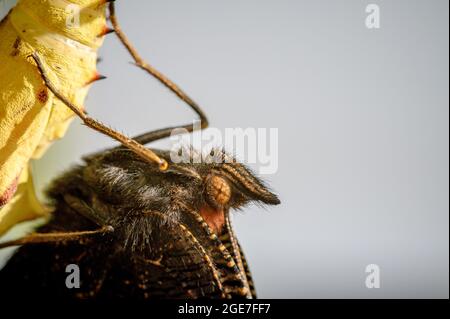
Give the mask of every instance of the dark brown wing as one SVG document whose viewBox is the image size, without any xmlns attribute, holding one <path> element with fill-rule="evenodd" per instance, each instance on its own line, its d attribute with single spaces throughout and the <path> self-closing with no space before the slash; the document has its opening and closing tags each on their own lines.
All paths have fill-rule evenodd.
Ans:
<svg viewBox="0 0 450 319">
<path fill-rule="evenodd" d="M 225 296 L 219 274 L 211 258 L 189 229 L 184 224 L 163 224 L 160 219 L 164 219 L 163 213 L 147 213 L 145 217 L 153 225 L 160 225 L 160 229 L 153 229 L 151 250 L 139 245 L 141 250 L 137 250 L 130 246 L 124 245 L 122 237 L 117 238 L 115 234 L 102 235 L 82 241 L 22 246 L 18 251 L 0 272 L 0 290 L 4 295 L 39 298 L 44 297 L 65 298 L 112 299 L 121 298 L 137 300 L 151 298 L 171 299 L 180 298 L 224 298 Z M 62 225 L 74 225 L 64 213 L 56 212 L 54 220 L 40 230 L 46 232 L 69 230 Z M 66 266 L 76 264 L 80 270 L 81 287 L 77 289 L 67 289 L 66 284 Z M 88 227 L 87 223 L 82 225 L 78 216 L 77 227 Z"/>
<path fill-rule="evenodd" d="M 40 298 L 54 297 L 58 299 L 89 298 L 95 297 L 101 287 L 109 268 L 112 251 L 103 247 L 99 242 L 104 240 L 95 238 L 81 242 L 42 244 L 24 246 L 19 249 L 0 272 L 0 291 L 1 295 Z M 73 264 L 78 265 L 80 272 L 80 289 L 69 289 L 66 285 L 66 280 L 70 273 L 66 272 L 66 267 Z"/>
<path fill-rule="evenodd" d="M 61 298 L 83 298 L 94 297 L 99 291 L 115 253 L 116 247 L 111 244 L 115 238 L 108 234 L 72 241 L 27 245 L 20 247 L 0 272 L 0 293 L 10 295 L 16 294 L 22 297 L 30 296 L 36 298 L 54 297 Z M 98 225 L 81 216 L 65 203 L 60 202 L 57 209 L 53 212 L 51 221 L 37 230 L 42 233 L 65 232 L 96 229 Z M 66 272 L 67 266 L 76 264 L 80 271 L 80 289 L 67 289 L 66 280 L 70 273 Z"/>
<path fill-rule="evenodd" d="M 231 227 L 227 227 L 225 236 L 221 239 L 216 236 L 198 213 L 187 209 L 181 213 L 181 221 L 169 220 L 163 213 L 151 211 L 117 211 L 119 222 L 111 221 L 115 229 L 113 233 L 100 235 L 80 241 L 30 245 L 21 247 L 0 273 L 0 289 L 5 293 L 36 296 L 53 296 L 59 298 L 124 298 L 129 299 L 166 298 L 252 298 L 252 283 L 246 263 L 242 261 L 246 270 L 241 270 L 230 237 Z M 96 229 L 98 223 L 92 222 L 91 213 L 81 212 L 86 206 L 95 211 L 94 216 L 105 216 L 98 211 L 106 207 L 98 201 L 85 202 L 78 198 L 78 204 L 74 205 L 73 201 L 61 200 L 52 220 L 39 231 L 45 233 Z M 80 270 L 81 287 L 77 289 L 67 289 L 66 284 L 66 266 L 76 264 Z M 99 218 L 100 223 L 109 221 Z"/>
<path fill-rule="evenodd" d="M 161 237 L 157 239 L 159 243 L 159 251 L 147 252 L 149 251 L 136 252 L 131 255 L 124 254 L 115 263 L 110 271 L 102 289 L 101 296 L 106 298 L 117 297 L 136 299 L 158 298 L 163 299 L 219 298 L 224 298 L 223 288 L 211 258 L 186 226 L 182 224 L 166 226 L 160 226 Z M 163 214 L 152 212 L 148 218 L 164 218 Z"/>
</svg>

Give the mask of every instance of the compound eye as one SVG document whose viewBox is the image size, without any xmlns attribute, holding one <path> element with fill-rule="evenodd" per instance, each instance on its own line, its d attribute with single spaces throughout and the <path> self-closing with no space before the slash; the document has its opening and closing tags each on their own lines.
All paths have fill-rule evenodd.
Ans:
<svg viewBox="0 0 450 319">
<path fill-rule="evenodd" d="M 209 177 L 207 183 L 207 191 L 209 199 L 213 202 L 214 206 L 224 207 L 231 199 L 231 188 L 226 180 L 219 176 L 214 175 Z"/>
</svg>

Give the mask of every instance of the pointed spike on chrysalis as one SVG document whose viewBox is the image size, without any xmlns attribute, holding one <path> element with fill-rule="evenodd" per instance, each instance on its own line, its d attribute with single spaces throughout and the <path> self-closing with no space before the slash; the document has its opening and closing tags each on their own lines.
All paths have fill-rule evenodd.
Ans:
<svg viewBox="0 0 450 319">
<path fill-rule="evenodd" d="M 107 26 L 105 26 L 101 32 L 96 36 L 98 37 L 102 37 L 108 34 L 115 32 L 115 30 Z"/>
<path fill-rule="evenodd" d="M 101 75 L 98 73 L 97 73 L 84 85 L 89 85 L 97 81 L 103 80 L 107 78 L 106 76 L 102 75 Z"/>
</svg>

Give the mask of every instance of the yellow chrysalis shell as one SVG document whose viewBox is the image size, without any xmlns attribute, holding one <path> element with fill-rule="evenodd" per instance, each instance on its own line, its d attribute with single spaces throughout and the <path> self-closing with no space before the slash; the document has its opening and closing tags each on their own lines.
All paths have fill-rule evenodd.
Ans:
<svg viewBox="0 0 450 319">
<path fill-rule="evenodd" d="M 105 0 L 19 0 L 17 4 L 0 23 L 0 206 L 0 235 L 18 222 L 39 217 L 46 213 L 45 208 L 37 202 L 29 172 L 29 160 L 40 157 L 52 141 L 62 137 L 66 131 L 74 113 L 60 101 L 47 89 L 33 60 L 30 56 L 33 52 L 37 52 L 45 62 L 48 76 L 58 89 L 76 105 L 83 105 L 90 84 L 96 77 L 97 50 L 101 46 L 106 25 Z"/>
</svg>

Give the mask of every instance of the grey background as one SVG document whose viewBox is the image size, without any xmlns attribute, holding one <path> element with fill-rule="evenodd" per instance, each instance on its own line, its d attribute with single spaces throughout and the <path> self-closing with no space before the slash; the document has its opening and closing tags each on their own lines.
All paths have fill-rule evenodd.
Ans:
<svg viewBox="0 0 450 319">
<path fill-rule="evenodd" d="M 326 1 L 176 0 L 142 1 L 117 1 L 118 13 L 124 29 L 146 59 L 172 78 L 206 108 L 214 127 L 279 127 L 279 171 L 266 178 L 282 198 L 282 206 L 266 209 L 252 207 L 235 217 L 235 226 L 253 270 L 260 297 L 275 298 L 414 298 L 449 298 L 449 263 L 449 180 L 448 119 L 449 115 L 448 74 L 448 1 Z M 193 115 L 183 104 L 140 70 L 129 65 L 130 58 L 112 34 L 101 51 L 104 59 L 99 68 L 109 79 L 94 85 L 86 105 L 91 115 L 130 135 L 176 123 L 190 121 Z M 39 188 L 85 154 L 115 143 L 83 126 L 76 120 L 64 140 L 57 142 L 43 159 L 34 164 Z M 381 6 L 381 29 L 371 31 L 365 27 L 365 8 L 370 2 Z M 381 289 L 370 290 L 365 287 L 365 266 L 373 263 L 381 266 Z M 9 238 L 23 232 L 23 227 L 9 234 Z M 167 140 L 155 146 L 169 146 Z"/>
</svg>

